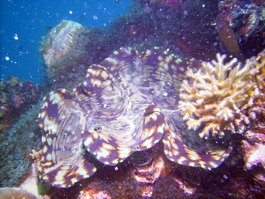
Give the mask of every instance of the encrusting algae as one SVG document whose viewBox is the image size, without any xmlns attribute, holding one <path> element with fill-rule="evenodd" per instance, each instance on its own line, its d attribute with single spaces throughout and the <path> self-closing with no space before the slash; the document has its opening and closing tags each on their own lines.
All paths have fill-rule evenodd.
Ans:
<svg viewBox="0 0 265 199">
<path fill-rule="evenodd" d="M 247 60 L 244 65 L 235 58 L 227 62 L 225 61 L 226 55 L 217 54 L 216 59 L 211 62 L 203 62 L 199 70 L 189 69 L 187 73 L 188 80 L 184 80 L 181 86 L 179 108 L 183 115 L 183 119 L 186 120 L 189 129 L 197 130 L 201 128 L 199 135 L 201 137 L 207 138 L 212 135 L 222 137 L 227 133 L 232 133 L 237 131 L 233 122 L 236 116 L 240 111 L 249 107 L 256 101 L 264 98 L 265 53 L 264 49 L 258 56 Z"/>
</svg>

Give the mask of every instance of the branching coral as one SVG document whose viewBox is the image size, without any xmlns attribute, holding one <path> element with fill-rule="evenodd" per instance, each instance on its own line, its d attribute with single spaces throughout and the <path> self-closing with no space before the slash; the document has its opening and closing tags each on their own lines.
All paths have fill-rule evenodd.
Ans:
<svg viewBox="0 0 265 199">
<path fill-rule="evenodd" d="M 237 113 L 246 108 L 252 105 L 254 101 L 263 96 L 264 86 L 264 64 L 265 60 L 264 51 L 255 58 L 252 58 L 246 61 L 244 65 L 236 60 L 235 58 L 225 63 L 226 55 L 217 54 L 217 60 L 213 60 L 212 62 L 204 62 L 199 70 L 195 71 L 191 69 L 187 72 L 188 80 L 184 80 L 180 90 L 181 92 L 180 97 L 179 108 L 183 115 L 189 129 L 197 130 L 202 127 L 202 129 L 199 134 L 200 137 L 209 137 L 210 135 L 222 137 L 227 132 L 233 133 L 235 129 L 232 121 Z"/>
</svg>

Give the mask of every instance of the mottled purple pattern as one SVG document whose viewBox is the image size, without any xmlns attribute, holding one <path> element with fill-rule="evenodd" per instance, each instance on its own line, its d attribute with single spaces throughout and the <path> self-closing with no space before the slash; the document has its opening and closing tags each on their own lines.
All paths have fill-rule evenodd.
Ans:
<svg viewBox="0 0 265 199">
<path fill-rule="evenodd" d="M 43 143 L 42 158 L 38 165 L 42 178 L 53 185 L 64 187 L 70 186 L 78 180 L 91 176 L 97 168 L 84 157 L 84 150 L 92 154 L 101 162 L 107 165 L 115 165 L 124 160 L 135 151 L 143 151 L 152 147 L 163 138 L 165 155 L 172 161 L 185 165 L 197 167 L 210 168 L 218 166 L 230 152 L 229 150 L 208 151 L 204 154 L 199 154 L 193 149 L 189 149 L 183 141 L 182 135 L 186 133 L 181 131 L 176 124 L 179 122 L 177 111 L 178 97 L 180 83 L 185 76 L 185 70 L 190 67 L 194 67 L 198 62 L 179 58 L 174 55 L 156 48 L 140 53 L 131 48 L 122 48 L 118 51 L 115 51 L 99 65 L 91 65 L 87 71 L 87 76 L 83 83 L 77 86 L 72 94 L 63 89 L 52 92 L 46 97 L 44 105 L 40 112 L 38 123 L 42 129 Z M 216 159 L 216 153 L 221 156 Z M 80 172 L 75 172 L 78 168 Z"/>
</svg>

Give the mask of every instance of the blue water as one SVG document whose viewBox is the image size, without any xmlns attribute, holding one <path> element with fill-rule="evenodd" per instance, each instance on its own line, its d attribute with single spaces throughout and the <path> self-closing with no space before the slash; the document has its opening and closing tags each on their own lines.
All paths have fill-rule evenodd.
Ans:
<svg viewBox="0 0 265 199">
<path fill-rule="evenodd" d="M 39 43 L 42 37 L 47 33 L 48 29 L 57 25 L 64 19 L 75 21 L 80 23 L 85 26 L 98 27 L 103 28 L 109 24 L 113 19 L 127 11 L 131 0 L 121 0 L 116 2 L 115 0 L 88 0 L 84 1 L 80 0 L 57 0 L 53 1 L 47 0 L 36 0 L 32 1 L 28 0 L 1 0 L 0 4 L 1 4 L 0 12 L 1 18 L 0 28 L 1 46 L 1 62 L 0 78 L 6 79 L 10 76 L 16 76 L 22 81 L 32 81 L 35 83 L 40 84 L 44 74 L 44 69 L 41 63 L 41 57 L 39 53 Z"/>
</svg>

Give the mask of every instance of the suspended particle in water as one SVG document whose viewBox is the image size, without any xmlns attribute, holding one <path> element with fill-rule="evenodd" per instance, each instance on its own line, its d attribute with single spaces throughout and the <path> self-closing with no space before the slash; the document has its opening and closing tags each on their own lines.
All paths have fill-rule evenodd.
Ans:
<svg viewBox="0 0 265 199">
<path fill-rule="evenodd" d="M 15 40 L 18 40 L 19 38 L 17 34 L 15 34 L 14 37 Z"/>
</svg>

